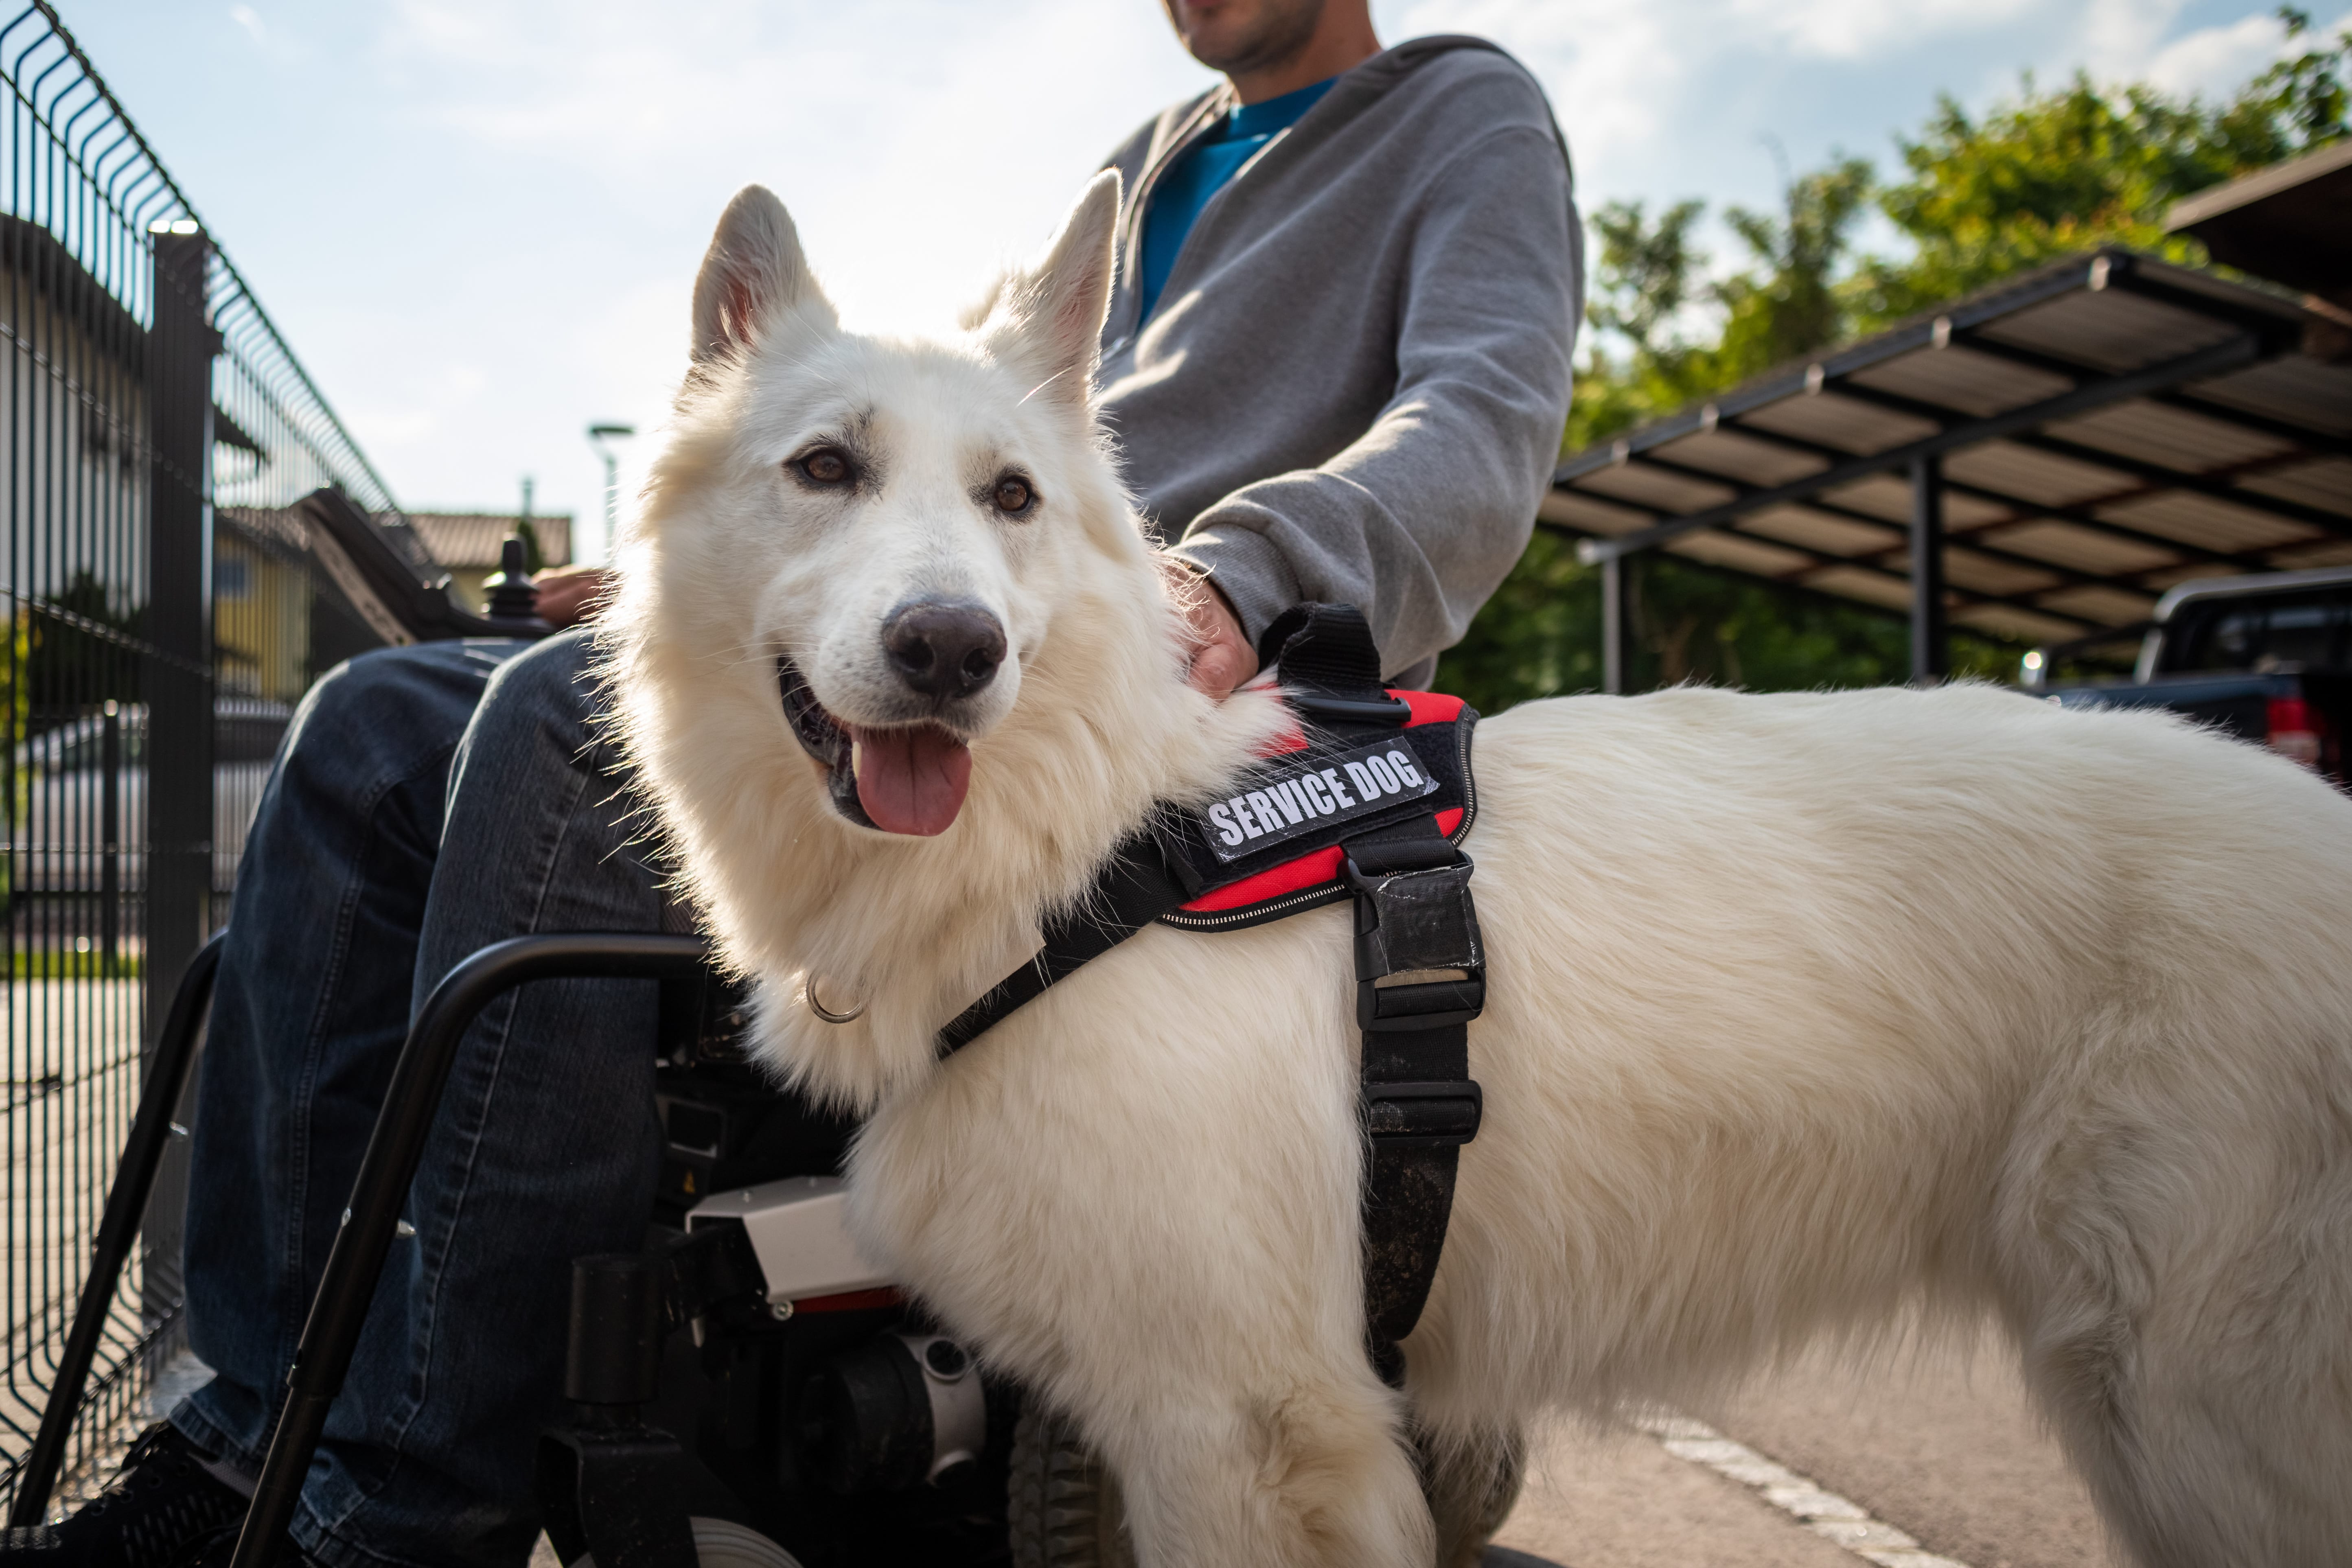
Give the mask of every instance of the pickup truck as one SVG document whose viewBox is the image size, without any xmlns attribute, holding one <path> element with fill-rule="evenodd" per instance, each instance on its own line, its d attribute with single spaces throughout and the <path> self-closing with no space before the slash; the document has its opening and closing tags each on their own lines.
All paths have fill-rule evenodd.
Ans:
<svg viewBox="0 0 2352 1568">
<path fill-rule="evenodd" d="M 2179 710 L 2242 738 L 2263 744 L 2346 784 L 2346 738 L 2352 733 L 2352 567 L 2191 580 L 2165 593 L 2149 620 L 2070 642 L 2033 648 L 2021 661 L 2020 685 L 2067 707 L 2159 706 Z M 2050 684 L 2049 677 L 2061 662 L 2089 648 L 2137 634 L 2142 642 L 2132 679 Z"/>
</svg>

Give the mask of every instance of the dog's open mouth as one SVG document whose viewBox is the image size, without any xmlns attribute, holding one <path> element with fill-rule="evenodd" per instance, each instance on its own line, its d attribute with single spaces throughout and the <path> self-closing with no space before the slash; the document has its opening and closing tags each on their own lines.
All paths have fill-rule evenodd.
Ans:
<svg viewBox="0 0 2352 1568">
<path fill-rule="evenodd" d="M 958 816 L 969 786 L 971 757 L 964 742 L 940 726 L 929 723 L 873 729 L 847 724 L 823 707 L 790 658 L 778 658 L 777 669 L 783 710 L 798 743 L 826 772 L 829 797 L 838 812 L 853 823 L 893 833 L 929 837 L 943 832 Z"/>
</svg>

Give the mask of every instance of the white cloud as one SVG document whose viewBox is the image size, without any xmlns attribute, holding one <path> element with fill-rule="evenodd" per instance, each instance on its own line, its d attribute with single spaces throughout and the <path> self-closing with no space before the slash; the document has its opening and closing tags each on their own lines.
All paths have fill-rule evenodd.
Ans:
<svg viewBox="0 0 2352 1568">
<path fill-rule="evenodd" d="M 2267 13 L 2242 17 L 2231 23 L 2204 27 L 2161 45 L 2139 66 L 2124 73 L 2153 83 L 2172 93 L 2193 93 L 2210 97 L 2228 91 L 2277 61 L 2352 28 L 2352 10 L 2329 24 L 2316 26 L 2300 39 L 2287 40 L 2275 16 Z"/>
<path fill-rule="evenodd" d="M 2132 74 L 2170 92 L 2209 94 L 2225 89 L 2255 75 L 2282 52 L 2281 27 L 2273 16 L 2246 16 L 2228 25 L 2204 28 L 2154 49 L 2143 68 Z"/>
<path fill-rule="evenodd" d="M 2090 0 L 2076 28 L 2078 61 L 2098 80 L 2117 80 L 2134 77 L 2169 34 L 2186 0 Z"/>
<path fill-rule="evenodd" d="M 1845 62 L 1866 61 L 1895 47 L 1957 33 L 1983 33 L 2008 26 L 2033 0 L 1921 0 L 1900 7 L 1877 0 L 1736 0 L 1726 10 L 1762 42 L 1781 41 L 1796 55 Z"/>
<path fill-rule="evenodd" d="M 1692 52 L 1677 46 L 1675 17 L 1664 6 L 1598 4 L 1585 0 L 1535 6 L 1514 0 L 1412 0 L 1410 4 L 1382 8 L 1395 13 L 1391 36 L 1466 32 L 1493 38 L 1516 53 L 1543 81 L 1571 138 L 1572 151 L 1583 169 L 1612 160 L 1620 149 L 1639 147 L 1667 134 L 1696 60 Z"/>
<path fill-rule="evenodd" d="M 272 26 L 252 5 L 237 4 L 229 7 L 226 15 L 254 49 L 268 61 L 283 64 L 299 60 L 304 53 L 293 39 Z"/>
</svg>

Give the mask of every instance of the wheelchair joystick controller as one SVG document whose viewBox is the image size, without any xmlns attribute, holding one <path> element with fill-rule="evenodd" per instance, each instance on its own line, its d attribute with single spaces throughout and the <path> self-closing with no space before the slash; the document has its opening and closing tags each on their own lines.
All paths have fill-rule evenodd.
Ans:
<svg viewBox="0 0 2352 1568">
<path fill-rule="evenodd" d="M 500 629 L 517 636 L 541 636 L 551 628 L 537 614 L 538 589 L 530 579 L 526 544 L 519 535 L 509 535 L 502 542 L 500 570 L 484 581 L 489 595 L 483 607 L 483 617 Z"/>
</svg>

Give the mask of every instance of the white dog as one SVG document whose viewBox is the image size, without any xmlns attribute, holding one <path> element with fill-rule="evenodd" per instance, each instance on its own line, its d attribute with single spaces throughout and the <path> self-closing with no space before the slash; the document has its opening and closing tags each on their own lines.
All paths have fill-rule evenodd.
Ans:
<svg viewBox="0 0 2352 1568">
<path fill-rule="evenodd" d="M 723 216 L 695 292 L 694 357 L 629 550 L 609 657 L 622 728 L 725 956 L 760 982 L 762 1047 L 797 1084 L 873 1112 L 850 1172 L 860 1239 L 956 1331 L 1076 1420 L 1120 1476 L 1140 1561 L 1155 1568 L 1429 1568 L 1438 1549 L 1403 1421 L 1471 1453 L 1547 1410 L 1702 1397 L 1821 1336 L 1996 1313 L 2121 1545 L 2146 1564 L 2317 1564 L 2352 1557 L 2352 804 L 2291 763 L 2146 712 L 2070 712 L 1982 687 L 1764 697 L 1700 689 L 1523 705 L 1479 728 L 1475 895 L 1490 953 L 1490 1002 L 1469 1043 L 1486 1100 L 1401 1400 L 1367 1364 L 1359 1254 L 1358 1037 L 1345 908 L 1220 935 L 1152 927 L 940 1063 L 934 1032 L 1034 952 L 1043 914 L 1083 892 L 1100 858 L 1159 802 L 1212 799 L 1286 721 L 1264 688 L 1214 704 L 1186 686 L 1179 618 L 1089 405 L 1118 197 L 1111 175 L 1089 187 L 1040 265 L 1004 279 L 951 342 L 893 342 L 841 331 L 774 197 L 746 189 Z"/>
</svg>

